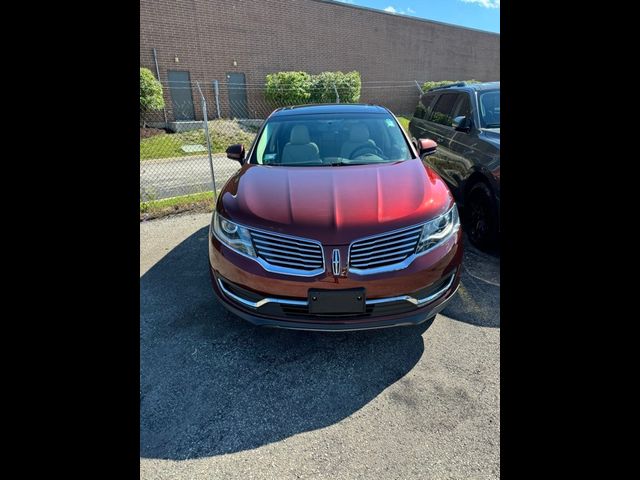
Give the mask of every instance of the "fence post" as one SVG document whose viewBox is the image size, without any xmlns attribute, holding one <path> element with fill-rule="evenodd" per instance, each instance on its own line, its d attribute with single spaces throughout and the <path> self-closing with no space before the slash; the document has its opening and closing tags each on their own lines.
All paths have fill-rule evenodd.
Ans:
<svg viewBox="0 0 640 480">
<path fill-rule="evenodd" d="M 423 94 L 424 93 L 421 86 L 420 85 L 417 81 L 418 80 L 414 80 L 415 83 L 417 87 L 420 92 L 420 94 Z"/>
<path fill-rule="evenodd" d="M 221 118 L 219 100 L 219 84 L 218 80 L 214 80 L 213 82 L 215 97 L 217 113 L 218 120 L 219 119 Z"/>
<path fill-rule="evenodd" d="M 214 203 L 217 198 L 217 194 L 215 178 L 212 157 L 211 145 L 208 127 L 208 122 L 207 107 L 205 98 L 200 87 L 199 82 L 197 82 L 197 86 L 201 97 L 203 113 L 204 130 L 206 135 L 209 163 L 211 174 L 213 186 L 214 198 Z"/>
<path fill-rule="evenodd" d="M 333 86 L 336 96 L 336 103 L 340 103 L 340 100 L 338 92 L 334 81 Z"/>
</svg>

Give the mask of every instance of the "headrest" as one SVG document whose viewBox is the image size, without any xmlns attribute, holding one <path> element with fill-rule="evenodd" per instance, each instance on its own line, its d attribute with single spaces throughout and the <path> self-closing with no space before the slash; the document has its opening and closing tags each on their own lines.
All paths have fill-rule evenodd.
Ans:
<svg viewBox="0 0 640 480">
<path fill-rule="evenodd" d="M 310 143 L 309 131 L 306 126 L 302 125 L 297 125 L 292 128 L 290 136 L 290 144 L 306 144 Z"/>
<path fill-rule="evenodd" d="M 351 127 L 349 141 L 359 143 L 366 142 L 369 138 L 369 131 L 365 124 L 359 123 Z"/>
</svg>

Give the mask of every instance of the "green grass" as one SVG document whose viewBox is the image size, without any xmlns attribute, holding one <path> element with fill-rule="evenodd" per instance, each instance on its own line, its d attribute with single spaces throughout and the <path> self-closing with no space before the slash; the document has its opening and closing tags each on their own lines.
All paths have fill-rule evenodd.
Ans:
<svg viewBox="0 0 640 480">
<path fill-rule="evenodd" d="M 409 129 L 408 124 L 409 126 L 410 119 L 406 117 L 402 116 L 397 116 L 397 118 L 401 125 L 404 129 L 407 134 L 410 135 Z"/>
<path fill-rule="evenodd" d="M 186 144 L 198 144 L 206 147 L 207 144 L 204 129 L 169 134 L 165 133 L 140 140 L 140 160 L 156 159 L 174 157 L 192 156 L 194 153 L 182 151 L 181 147 Z M 230 144 L 241 143 L 248 147 L 255 136 L 255 128 L 246 127 L 233 120 L 215 120 L 208 123 L 213 153 L 223 153 Z M 206 156 L 206 151 L 197 154 Z"/>
<path fill-rule="evenodd" d="M 206 191 L 187 195 L 143 202 L 140 202 L 140 219 L 150 219 L 181 212 L 189 210 L 212 211 L 214 206 L 214 197 L 212 191 Z"/>
</svg>

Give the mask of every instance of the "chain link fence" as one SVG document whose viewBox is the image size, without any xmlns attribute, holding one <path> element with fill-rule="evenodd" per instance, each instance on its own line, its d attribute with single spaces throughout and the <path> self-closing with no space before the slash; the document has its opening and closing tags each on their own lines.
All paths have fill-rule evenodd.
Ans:
<svg viewBox="0 0 640 480">
<path fill-rule="evenodd" d="M 244 144 L 248 149 L 263 122 L 274 109 L 284 106 L 265 100 L 264 85 L 186 81 L 163 85 L 163 89 L 169 89 L 171 99 L 162 110 L 146 112 L 141 111 L 140 134 L 140 203 L 213 191 L 213 177 L 217 192 L 240 167 L 239 162 L 226 158 L 225 149 L 232 144 Z M 387 107 L 397 115 L 410 116 L 417 103 L 420 92 L 418 83 L 412 80 L 402 82 L 392 81 L 362 82 L 360 102 L 380 104 Z M 340 102 L 337 90 L 335 101 Z M 381 97 L 392 100 L 380 101 Z"/>
</svg>

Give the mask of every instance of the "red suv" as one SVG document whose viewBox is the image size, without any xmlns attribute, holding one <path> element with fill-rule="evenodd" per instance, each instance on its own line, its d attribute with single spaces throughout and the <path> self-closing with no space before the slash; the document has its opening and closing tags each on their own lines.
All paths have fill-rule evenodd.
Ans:
<svg viewBox="0 0 640 480">
<path fill-rule="evenodd" d="M 213 288 L 221 303 L 234 314 L 257 325 L 310 330 L 356 330 L 423 323 L 440 312 L 458 289 L 462 256 L 461 230 L 457 207 L 447 185 L 421 158 L 435 152 L 437 146 L 432 140 L 420 139 L 415 148 L 393 114 L 381 106 L 336 104 L 289 107 L 274 111 L 264 123 L 248 151 L 241 144 L 228 147 L 226 156 L 239 161 L 243 167 L 227 181 L 218 197 L 209 233 L 209 261 Z"/>
</svg>

